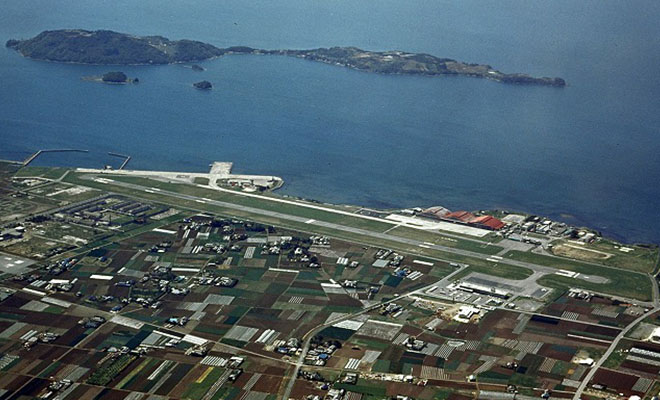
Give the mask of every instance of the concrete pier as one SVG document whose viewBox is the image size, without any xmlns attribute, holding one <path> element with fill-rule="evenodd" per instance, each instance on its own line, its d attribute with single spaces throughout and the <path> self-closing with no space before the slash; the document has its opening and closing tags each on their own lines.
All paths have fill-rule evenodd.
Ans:
<svg viewBox="0 0 660 400">
<path fill-rule="evenodd" d="M 125 169 L 124 168 L 128 163 L 131 159 L 131 156 L 117 153 L 112 152 L 108 152 L 108 155 L 117 157 L 124 158 L 124 160 L 123 162 L 118 169 L 121 170 Z"/>
</svg>

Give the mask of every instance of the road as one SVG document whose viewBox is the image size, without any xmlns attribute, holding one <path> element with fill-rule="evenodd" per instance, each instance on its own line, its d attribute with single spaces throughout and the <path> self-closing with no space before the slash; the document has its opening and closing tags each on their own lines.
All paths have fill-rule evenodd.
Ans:
<svg viewBox="0 0 660 400">
<path fill-rule="evenodd" d="M 573 397 L 573 400 L 580 400 L 583 392 L 597 371 L 615 350 L 619 342 L 624 338 L 626 334 L 640 322 L 651 315 L 660 310 L 658 307 L 654 307 L 654 308 L 645 313 L 623 329 L 619 334 L 612 342 L 610 346 L 602 356 L 591 368 L 587 374 L 582 380 Z"/>
<path fill-rule="evenodd" d="M 653 308 L 635 320 L 624 328 L 614 340 L 606 351 L 598 361 L 594 364 L 577 389 L 573 398 L 573 400 L 579 400 L 586 387 L 593 377 L 596 372 L 615 350 L 618 344 L 625 336 L 629 331 L 646 318 L 659 311 L 660 311 L 660 289 L 658 284 L 653 275 L 649 273 L 649 277 L 652 281 L 653 295 Z"/>
<path fill-rule="evenodd" d="M 340 322 L 345 321 L 379 308 L 390 303 L 401 300 L 405 298 L 413 296 L 416 294 L 421 293 L 434 286 L 436 284 L 431 284 L 404 294 L 389 300 L 383 301 L 365 308 L 356 312 L 345 315 L 331 320 L 317 326 L 305 334 L 302 338 L 303 342 L 302 351 L 295 364 L 294 370 L 282 396 L 282 400 L 288 400 L 297 378 L 299 370 L 303 366 L 305 357 L 309 349 L 312 338 L 319 332 L 324 329 Z M 462 271 L 465 267 L 463 266 L 451 274 L 450 276 L 454 275 Z"/>
</svg>

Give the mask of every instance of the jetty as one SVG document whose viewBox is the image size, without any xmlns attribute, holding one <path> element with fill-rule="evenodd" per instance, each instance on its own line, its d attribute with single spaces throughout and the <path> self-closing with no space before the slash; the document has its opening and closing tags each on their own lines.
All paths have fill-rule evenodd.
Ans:
<svg viewBox="0 0 660 400">
<path fill-rule="evenodd" d="M 118 169 L 121 170 L 125 169 L 124 168 L 128 163 L 131 159 L 131 156 L 118 153 L 110 152 L 108 152 L 108 155 L 121 158 L 124 158 L 124 160 Z"/>
</svg>

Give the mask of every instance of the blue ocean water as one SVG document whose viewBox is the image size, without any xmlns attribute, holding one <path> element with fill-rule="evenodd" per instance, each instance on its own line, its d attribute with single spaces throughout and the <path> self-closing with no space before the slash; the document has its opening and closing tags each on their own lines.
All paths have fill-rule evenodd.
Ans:
<svg viewBox="0 0 660 400">
<path fill-rule="evenodd" d="M 297 0 L 265 1 L 63 1 L 29 0 L 18 2 L 1 0 L 0 40 L 31 37 L 43 30 L 66 28 L 109 29 L 142 35 L 159 33 L 172 39 L 191 38 L 221 46 L 246 45 L 261 48 L 305 48 L 352 45 L 372 50 L 401 49 L 491 65 L 501 71 L 565 77 L 567 88 L 521 87 L 465 77 L 416 77 L 376 75 L 301 60 L 272 56 L 230 56 L 202 63 L 207 71 L 199 73 L 179 65 L 120 67 L 127 75 L 141 79 L 138 85 L 112 86 L 82 81 L 81 76 L 105 73 L 110 67 L 55 64 L 24 59 L 10 49 L 0 48 L 0 158 L 20 159 L 40 148 L 74 147 L 92 150 L 89 154 L 50 154 L 38 159 L 39 164 L 99 166 L 120 161 L 107 156 L 108 150 L 132 155 L 131 168 L 203 171 L 214 160 L 235 161 L 235 171 L 280 175 L 287 181 L 281 192 L 330 202 L 379 207 L 397 207 L 443 205 L 452 209 L 502 208 L 536 213 L 599 229 L 609 236 L 628 241 L 660 242 L 660 80 L 657 73 L 660 62 L 660 3 L 653 1 L 495 1 L 383 0 L 378 2 L 345 0 L 322 2 Z M 212 92 L 195 91 L 190 84 L 203 78 L 215 83 Z"/>
</svg>

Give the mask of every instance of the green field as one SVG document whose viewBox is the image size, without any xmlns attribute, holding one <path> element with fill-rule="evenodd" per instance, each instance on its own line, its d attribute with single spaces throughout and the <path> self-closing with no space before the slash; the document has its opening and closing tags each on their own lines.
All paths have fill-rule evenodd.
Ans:
<svg viewBox="0 0 660 400">
<path fill-rule="evenodd" d="M 485 266 L 481 265 L 472 265 L 462 271 L 451 278 L 460 279 L 465 277 L 472 273 L 476 272 L 498 277 L 515 280 L 522 280 L 527 278 L 533 274 L 532 270 L 526 268 L 504 264 L 499 264 L 495 265 L 489 265 Z"/>
<path fill-rule="evenodd" d="M 52 180 L 59 179 L 69 169 L 60 167 L 46 167 L 26 166 L 28 167 L 23 167 L 14 175 L 17 177 L 39 177 Z"/>
<path fill-rule="evenodd" d="M 590 282 L 580 279 L 565 277 L 557 275 L 547 275 L 540 278 L 537 282 L 543 286 L 564 291 L 573 288 L 580 288 L 592 291 L 625 297 L 642 301 L 651 301 L 652 299 L 650 279 L 643 275 L 639 274 L 621 276 L 614 280 L 604 284 L 599 284 Z"/>
<path fill-rule="evenodd" d="M 440 234 L 407 227 L 400 226 L 393 229 L 389 230 L 389 234 L 396 236 L 418 240 L 425 241 L 439 245 L 454 248 L 472 251 L 489 255 L 493 255 L 503 250 L 503 248 L 491 243 L 489 238 L 466 237 L 463 239 L 455 237 L 451 237 Z M 493 240 L 493 242 L 501 240 Z"/>
<path fill-rule="evenodd" d="M 191 383 L 186 391 L 183 396 L 183 398 L 194 399 L 201 399 L 211 387 L 218 380 L 225 370 L 224 368 L 207 367 L 212 369 L 200 383 L 195 382 Z"/>
<path fill-rule="evenodd" d="M 548 275 L 539 279 L 539 283 L 545 286 L 562 290 L 574 287 L 579 287 L 584 289 L 632 298 L 645 301 L 651 300 L 651 280 L 647 275 L 630 271 L 624 271 L 610 267 L 603 267 L 560 258 L 526 252 L 512 251 L 507 253 L 505 257 L 513 259 L 580 273 L 587 275 L 598 275 L 610 281 L 603 284 L 593 283 L 583 279 L 577 279 L 555 275 Z"/>
<path fill-rule="evenodd" d="M 658 264 L 659 255 L 658 246 L 622 245 L 612 241 L 604 239 L 593 243 L 578 245 L 573 244 L 568 241 L 559 241 L 554 243 L 553 253 L 560 256 L 564 256 L 560 250 L 561 248 L 569 252 L 566 256 L 580 260 L 633 271 L 648 273 L 654 272 Z M 625 247 L 628 252 L 620 250 Z M 565 246 L 573 246 L 568 248 Z"/>
</svg>

